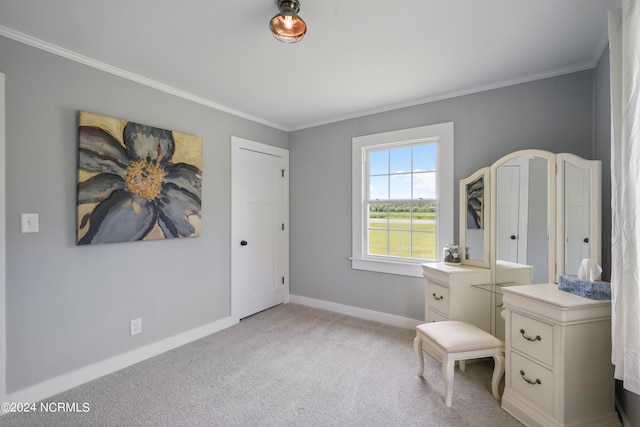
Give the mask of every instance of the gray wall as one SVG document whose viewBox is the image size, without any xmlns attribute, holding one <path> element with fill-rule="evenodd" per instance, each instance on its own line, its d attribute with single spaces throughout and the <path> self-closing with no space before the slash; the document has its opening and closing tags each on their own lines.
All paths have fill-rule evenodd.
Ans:
<svg viewBox="0 0 640 427">
<path fill-rule="evenodd" d="M 293 132 L 290 136 L 291 175 L 290 200 L 291 233 L 290 238 L 290 285 L 292 294 L 383 312 L 414 319 L 424 319 L 424 281 L 420 279 L 351 269 L 349 258 L 351 253 L 351 137 L 450 121 L 454 121 L 454 178 L 456 182 L 482 167 L 490 165 L 499 158 L 515 150 L 536 148 L 557 152 L 570 152 L 589 159 L 594 159 L 594 110 L 593 71 L 590 70 L 373 115 Z M 455 185 L 455 222 L 458 218 L 458 189 Z"/>
<path fill-rule="evenodd" d="M 230 136 L 235 135 L 284 148 L 288 145 L 288 133 L 215 110 L 59 57 L 0 36 L 0 71 L 6 75 L 6 224 L 7 393 L 11 392 L 229 316 L 230 308 Z M 83 110 L 201 136 L 203 140 L 202 236 L 195 238 L 89 246 L 75 246 L 76 213 L 77 123 L 78 110 Z M 40 233 L 20 234 L 20 215 L 23 211 L 40 213 Z M 143 334 L 129 337 L 129 319 L 143 318 Z"/>
</svg>

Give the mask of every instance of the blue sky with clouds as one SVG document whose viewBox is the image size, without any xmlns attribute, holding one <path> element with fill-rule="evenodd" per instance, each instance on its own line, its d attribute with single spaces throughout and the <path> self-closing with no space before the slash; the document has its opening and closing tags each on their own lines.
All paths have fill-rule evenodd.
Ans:
<svg viewBox="0 0 640 427">
<path fill-rule="evenodd" d="M 435 143 L 431 143 L 407 147 L 391 148 L 379 150 L 373 150 L 369 152 L 369 198 L 382 200 L 419 198 L 426 199 L 436 199 L 436 163 L 437 155 Z"/>
</svg>

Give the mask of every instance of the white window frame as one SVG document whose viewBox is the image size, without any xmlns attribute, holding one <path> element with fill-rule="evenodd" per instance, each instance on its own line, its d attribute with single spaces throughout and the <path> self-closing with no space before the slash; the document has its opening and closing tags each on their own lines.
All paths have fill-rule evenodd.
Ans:
<svg viewBox="0 0 640 427">
<path fill-rule="evenodd" d="M 367 172 L 366 161 L 367 151 L 377 146 L 401 145 L 436 140 L 437 148 L 436 170 L 437 176 L 436 197 L 438 201 L 437 206 L 436 248 L 437 260 L 442 260 L 439 248 L 443 248 L 445 244 L 453 242 L 454 232 L 454 173 L 453 148 L 454 144 L 453 121 L 438 124 L 368 135 L 352 138 L 352 258 L 352 269 L 364 270 L 417 277 L 422 277 L 422 260 L 395 259 L 392 257 L 368 256 L 366 252 L 367 230 L 367 209 L 365 201 L 367 196 Z"/>
</svg>

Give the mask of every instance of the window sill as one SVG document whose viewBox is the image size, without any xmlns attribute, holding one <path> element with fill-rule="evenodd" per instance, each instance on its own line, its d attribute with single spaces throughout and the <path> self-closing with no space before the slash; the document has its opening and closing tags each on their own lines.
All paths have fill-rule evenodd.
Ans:
<svg viewBox="0 0 640 427">
<path fill-rule="evenodd" d="M 352 265 L 352 269 L 369 271 L 415 277 L 423 277 L 422 263 L 420 262 L 413 263 L 409 262 L 394 261 L 378 260 L 358 258 L 354 258 L 350 258 Z"/>
</svg>

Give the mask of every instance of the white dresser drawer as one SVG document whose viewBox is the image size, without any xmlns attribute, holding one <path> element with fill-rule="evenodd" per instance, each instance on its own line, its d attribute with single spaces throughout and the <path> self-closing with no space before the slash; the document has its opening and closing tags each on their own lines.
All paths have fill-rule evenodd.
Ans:
<svg viewBox="0 0 640 427">
<path fill-rule="evenodd" d="M 511 346 L 521 352 L 550 366 L 553 366 L 553 326 L 528 317 L 512 311 L 511 318 Z"/>
<path fill-rule="evenodd" d="M 429 303 L 430 308 L 438 311 L 447 317 L 449 314 L 449 288 L 432 282 L 429 282 L 428 290 L 429 294 L 427 296 Z"/>
<path fill-rule="evenodd" d="M 510 369 L 511 386 L 523 395 L 528 399 L 537 403 L 549 411 L 553 411 L 554 393 L 554 389 L 553 372 L 522 356 L 517 353 L 511 352 Z"/>
<path fill-rule="evenodd" d="M 437 322 L 446 320 L 450 320 L 447 317 L 440 313 L 434 310 L 429 309 L 431 310 L 428 310 L 428 315 L 426 321 L 429 322 Z"/>
</svg>

